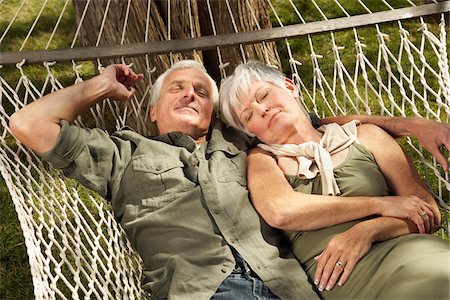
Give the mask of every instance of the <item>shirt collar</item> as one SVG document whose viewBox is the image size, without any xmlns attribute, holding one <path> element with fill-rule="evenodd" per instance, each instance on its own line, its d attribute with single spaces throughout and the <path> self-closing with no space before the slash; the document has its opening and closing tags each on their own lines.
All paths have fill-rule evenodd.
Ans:
<svg viewBox="0 0 450 300">
<path fill-rule="evenodd" d="M 197 149 L 197 145 L 194 139 L 188 135 L 185 134 L 177 131 L 173 131 L 175 132 L 171 132 L 161 135 L 147 137 L 150 139 L 163 142 L 172 145 L 182 147 L 186 149 L 190 152 L 193 152 Z"/>
</svg>

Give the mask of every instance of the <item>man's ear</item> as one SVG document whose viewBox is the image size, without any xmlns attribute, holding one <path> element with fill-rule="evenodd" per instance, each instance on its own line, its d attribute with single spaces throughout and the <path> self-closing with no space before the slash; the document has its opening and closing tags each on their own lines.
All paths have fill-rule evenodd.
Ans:
<svg viewBox="0 0 450 300">
<path fill-rule="evenodd" d="M 291 92 L 295 99 L 297 99 L 299 98 L 299 94 L 298 89 L 294 82 L 290 79 L 289 78 L 285 78 L 285 84 L 288 90 Z"/>
<path fill-rule="evenodd" d="M 157 120 L 156 115 L 156 105 L 152 105 L 150 108 L 150 120 L 151 122 L 155 122 Z"/>
</svg>

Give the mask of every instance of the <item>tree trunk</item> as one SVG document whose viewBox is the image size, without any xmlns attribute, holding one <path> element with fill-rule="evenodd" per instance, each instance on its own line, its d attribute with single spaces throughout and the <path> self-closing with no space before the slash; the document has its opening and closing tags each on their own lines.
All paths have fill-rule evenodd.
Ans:
<svg viewBox="0 0 450 300">
<path fill-rule="evenodd" d="M 218 34 L 258 30 L 258 24 L 260 28 L 271 28 L 271 23 L 267 11 L 266 2 L 262 0 L 246 0 L 216 1 L 198 0 L 182 1 L 178 0 L 162 1 L 134 0 L 130 1 L 110 0 L 73 0 L 78 24 L 80 23 L 83 13 L 86 7 L 86 14 L 81 25 L 80 36 L 84 46 L 100 46 L 126 44 L 146 41 L 146 26 L 148 21 L 147 41 L 157 41 L 171 39 L 190 38 L 209 35 Z M 203 63 L 210 69 L 216 80 L 220 79 L 217 71 L 219 63 L 218 53 L 220 53 L 223 63 L 229 62 L 228 73 L 240 62 L 243 56 L 279 66 L 279 60 L 274 42 L 263 44 L 221 48 L 220 52 L 216 50 L 202 51 L 205 56 Z M 169 67 L 171 58 L 174 62 L 184 58 L 194 58 L 202 60 L 201 53 L 191 51 L 183 54 L 148 56 L 148 65 L 145 59 L 132 60 L 138 71 L 145 72 L 147 68 L 156 69 L 154 78 Z M 130 4 L 125 33 L 122 41 L 122 34 L 128 6 Z M 112 61 L 105 60 L 101 62 L 105 65 Z M 149 19 L 147 13 L 149 2 L 150 6 Z M 211 14 L 208 9 L 209 1 Z M 101 30 L 103 20 L 105 24 Z M 214 22 L 215 28 L 211 27 Z"/>
<path fill-rule="evenodd" d="M 172 39 L 185 39 L 216 34 L 248 31 L 271 27 L 265 0 L 234 0 L 224 1 L 191 0 L 187 1 L 175 0 L 168 1 L 134 0 L 72 0 L 75 8 L 77 22 L 80 27 L 80 40 L 84 46 L 104 46 L 156 41 Z M 184 59 L 195 59 L 203 62 L 205 67 L 218 84 L 225 73 L 230 74 L 234 69 L 236 65 L 242 62 L 242 58 L 259 60 L 273 65 L 280 66 L 278 54 L 274 42 L 270 42 L 261 44 L 229 47 L 205 51 L 190 51 L 166 55 L 148 55 L 143 57 L 125 58 L 126 63 L 133 62 L 133 69 L 145 75 L 145 81 L 137 86 L 137 96 L 139 100 L 154 80 L 174 62 Z M 121 59 L 103 59 L 96 61 L 105 66 L 112 63 L 122 63 Z M 228 67 L 220 71 L 219 64 L 229 63 Z M 136 123 L 129 126 L 136 127 Z"/>
<path fill-rule="evenodd" d="M 216 34 L 253 31 L 272 27 L 268 12 L 266 1 L 260 0 L 211 1 L 203 0 L 198 0 L 200 16 L 204 16 L 200 19 L 201 32 L 202 36 L 213 35 L 215 30 Z M 242 58 L 257 60 L 280 67 L 280 62 L 277 51 L 276 46 L 274 42 L 265 42 L 267 43 L 233 47 L 223 47 L 219 50 L 211 50 L 203 51 L 204 60 L 204 64 L 208 71 L 218 83 L 221 78 L 219 67 L 220 63 L 230 63 L 225 72 L 229 75 L 242 60 Z M 209 1 L 211 14 L 209 13 L 208 6 Z M 221 61 L 218 59 L 220 54 Z M 212 15 L 213 20 L 209 17 Z M 214 23 L 214 29 L 212 23 Z"/>
</svg>

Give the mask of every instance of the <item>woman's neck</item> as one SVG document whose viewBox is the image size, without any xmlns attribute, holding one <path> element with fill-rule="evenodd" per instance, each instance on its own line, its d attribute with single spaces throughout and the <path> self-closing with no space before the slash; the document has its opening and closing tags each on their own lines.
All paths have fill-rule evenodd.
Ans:
<svg viewBox="0 0 450 300">
<path fill-rule="evenodd" d="M 290 134 L 286 144 L 299 144 L 312 141 L 315 142 L 319 142 L 323 135 L 323 133 L 322 133 L 317 130 L 312 126 L 294 126 L 292 133 Z"/>
</svg>

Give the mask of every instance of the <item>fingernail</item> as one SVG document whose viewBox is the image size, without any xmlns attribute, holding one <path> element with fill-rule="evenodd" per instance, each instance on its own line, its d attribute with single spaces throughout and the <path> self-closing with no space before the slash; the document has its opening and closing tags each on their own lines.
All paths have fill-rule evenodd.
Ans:
<svg viewBox="0 0 450 300">
<path fill-rule="evenodd" d="M 323 289 L 323 285 L 319 285 L 319 289 L 318 287 L 319 291 L 323 291 L 324 287 Z"/>
<path fill-rule="evenodd" d="M 343 283 L 339 282 L 338 281 L 338 285 L 341 286 L 343 285 Z"/>
<path fill-rule="evenodd" d="M 318 285 L 319 281 L 318 279 L 315 279 L 314 282 L 315 285 Z"/>
<path fill-rule="evenodd" d="M 332 287 L 331 285 L 327 285 L 326 290 L 329 291 L 333 288 Z"/>
</svg>

